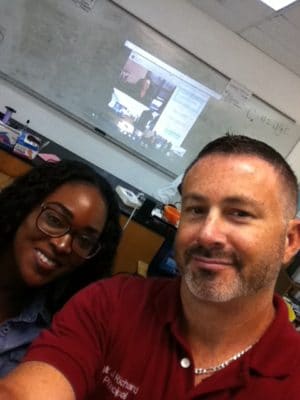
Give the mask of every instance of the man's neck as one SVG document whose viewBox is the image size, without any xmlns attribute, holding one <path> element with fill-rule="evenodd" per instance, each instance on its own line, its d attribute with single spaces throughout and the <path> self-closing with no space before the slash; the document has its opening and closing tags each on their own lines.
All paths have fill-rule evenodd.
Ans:
<svg viewBox="0 0 300 400">
<path fill-rule="evenodd" d="M 274 292 L 270 289 L 250 297 L 243 297 L 222 303 L 202 301 L 196 298 L 191 294 L 183 282 L 181 289 L 181 294 L 183 309 L 182 329 L 190 347 L 196 367 L 205 367 L 216 365 L 222 362 L 257 342 L 264 333 L 274 318 L 275 312 L 272 300 Z"/>
</svg>

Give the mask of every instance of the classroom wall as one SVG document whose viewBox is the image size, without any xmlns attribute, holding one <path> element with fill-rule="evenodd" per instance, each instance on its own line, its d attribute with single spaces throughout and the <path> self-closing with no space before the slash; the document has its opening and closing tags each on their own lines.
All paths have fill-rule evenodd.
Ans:
<svg viewBox="0 0 300 400">
<path fill-rule="evenodd" d="M 138 0 L 119 0 L 115 2 L 124 6 L 155 28 L 205 61 L 229 77 L 239 81 L 264 100 L 300 123 L 300 78 L 286 69 L 222 26 L 208 17 L 186 0 L 151 0 L 151 2 Z M 79 124 L 5 82 L 0 79 L 0 109 L 4 110 L 4 105 L 10 105 L 18 111 L 16 119 L 24 123 L 29 118 L 31 127 L 51 139 L 138 188 L 138 189 L 155 197 L 157 189 L 169 182 L 171 179 L 118 147 L 93 133 Z M 300 181 L 300 146 L 299 142 L 288 158 Z"/>
</svg>

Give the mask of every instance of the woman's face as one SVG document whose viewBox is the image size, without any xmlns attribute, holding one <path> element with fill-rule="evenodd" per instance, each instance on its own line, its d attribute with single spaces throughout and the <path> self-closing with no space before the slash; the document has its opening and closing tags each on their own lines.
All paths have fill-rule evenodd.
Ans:
<svg viewBox="0 0 300 400">
<path fill-rule="evenodd" d="M 53 281 L 66 274 L 70 273 L 86 261 L 79 253 L 82 245 L 83 249 L 90 241 L 97 241 L 105 225 L 107 212 L 105 203 L 98 189 L 89 184 L 79 183 L 69 183 L 61 186 L 43 200 L 43 205 L 50 208 L 50 214 L 46 214 L 46 222 L 54 227 L 65 226 L 70 226 L 71 231 L 59 237 L 51 237 L 41 231 L 38 227 L 36 221 L 42 209 L 40 205 L 32 211 L 18 228 L 14 240 L 13 247 L 18 277 L 27 287 L 38 287 Z"/>
</svg>

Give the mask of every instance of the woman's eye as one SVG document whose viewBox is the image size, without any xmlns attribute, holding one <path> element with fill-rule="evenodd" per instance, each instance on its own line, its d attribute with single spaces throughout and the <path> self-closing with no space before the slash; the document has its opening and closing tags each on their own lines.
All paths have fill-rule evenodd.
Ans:
<svg viewBox="0 0 300 400">
<path fill-rule="evenodd" d="M 85 236 L 80 235 L 76 237 L 77 241 L 77 242 L 79 246 L 80 247 L 84 249 L 90 249 L 96 246 L 96 239 L 86 236 Z"/>
<path fill-rule="evenodd" d="M 59 227 L 60 227 L 64 225 L 63 221 L 57 215 L 52 213 L 48 213 L 47 216 L 47 223 L 52 226 Z"/>
</svg>

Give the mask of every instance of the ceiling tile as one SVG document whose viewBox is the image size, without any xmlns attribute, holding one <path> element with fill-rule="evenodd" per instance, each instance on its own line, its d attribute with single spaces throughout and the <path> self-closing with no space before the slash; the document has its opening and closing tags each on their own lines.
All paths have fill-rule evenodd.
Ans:
<svg viewBox="0 0 300 400">
<path fill-rule="evenodd" d="M 258 0 L 188 0 L 194 5 L 210 17 L 226 27 L 243 38 L 288 69 L 300 76 L 300 0 L 284 9 L 280 11 L 276 12 Z"/>
<path fill-rule="evenodd" d="M 300 39 L 300 29 L 299 29 L 288 21 L 284 16 L 279 15 L 277 16 L 266 20 L 257 26 L 265 35 L 274 40 L 275 44 L 279 43 L 287 48 L 285 49 L 296 53 L 300 57 L 300 45 L 299 47 Z"/>
<path fill-rule="evenodd" d="M 285 66 L 290 70 L 300 76 L 300 59 L 299 55 L 292 52 L 282 44 L 267 35 L 257 27 L 253 27 L 248 29 L 247 31 L 243 33 L 243 37 L 266 54 L 268 55 L 276 61 Z"/>
<path fill-rule="evenodd" d="M 208 15 L 234 32 L 239 32 L 262 21 L 265 17 L 272 15 L 274 11 L 258 1 L 240 0 L 190 0 L 195 6 Z"/>
<path fill-rule="evenodd" d="M 287 9 L 284 13 L 284 15 L 288 20 L 289 22 L 299 29 L 300 29 L 300 4 L 298 3 L 293 7 L 291 7 Z"/>
</svg>

